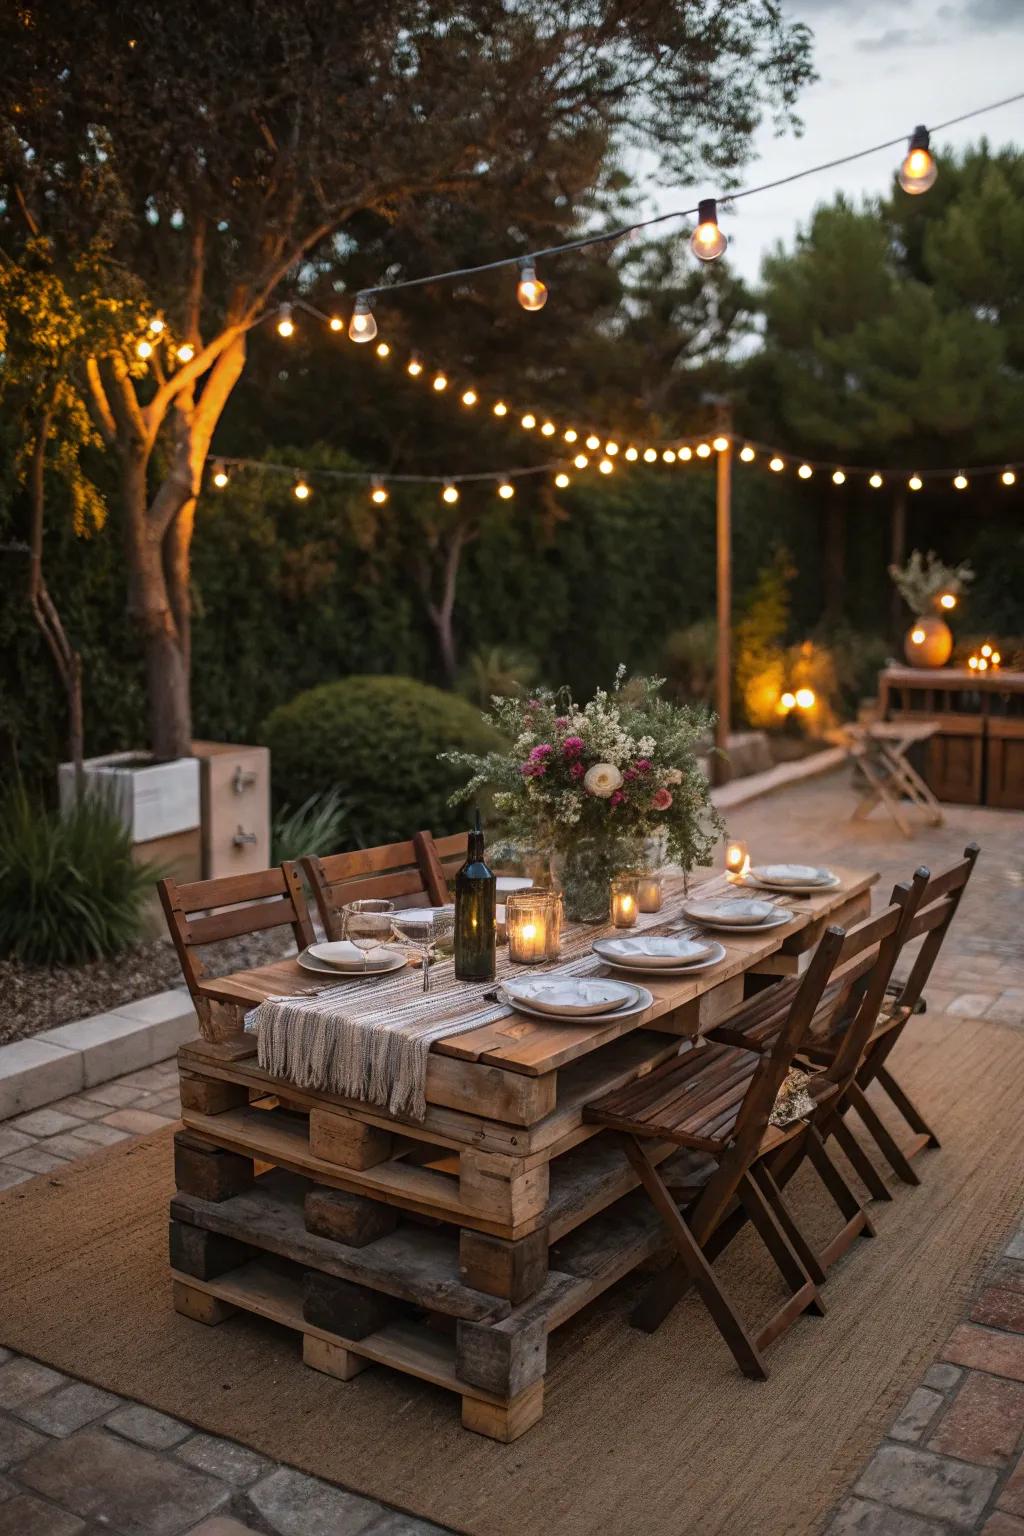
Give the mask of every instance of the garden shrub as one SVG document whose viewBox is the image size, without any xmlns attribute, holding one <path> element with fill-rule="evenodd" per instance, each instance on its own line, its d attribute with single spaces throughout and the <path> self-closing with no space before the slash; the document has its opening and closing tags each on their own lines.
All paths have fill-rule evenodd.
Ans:
<svg viewBox="0 0 1024 1536">
<path fill-rule="evenodd" d="M 64 814 L 33 799 L 20 783 L 4 795 L 0 810 L 0 956 L 39 966 L 70 964 L 112 956 L 142 937 L 146 901 L 159 872 L 154 866 L 137 864 L 133 859 L 131 835 L 104 796 L 92 790 Z"/>
<path fill-rule="evenodd" d="M 270 714 L 263 729 L 263 740 L 270 747 L 275 800 L 294 804 L 336 788 L 351 808 L 348 841 L 367 846 L 404 839 L 420 828 L 442 833 L 459 829 L 466 815 L 446 804 L 461 782 L 455 769 L 437 759 L 440 752 L 452 749 L 486 753 L 500 741 L 465 699 L 403 676 L 353 676 L 305 691 Z"/>
</svg>

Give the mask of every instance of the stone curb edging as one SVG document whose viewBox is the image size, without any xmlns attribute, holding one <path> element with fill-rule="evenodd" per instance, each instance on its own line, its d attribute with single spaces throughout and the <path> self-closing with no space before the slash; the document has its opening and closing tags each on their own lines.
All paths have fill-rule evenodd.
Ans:
<svg viewBox="0 0 1024 1536">
<path fill-rule="evenodd" d="M 711 797 L 716 808 L 722 811 L 736 808 L 762 796 L 833 771 L 842 765 L 848 756 L 845 747 L 835 746 L 791 762 L 779 764 L 771 769 L 735 780 L 712 791 Z"/>
<path fill-rule="evenodd" d="M 158 993 L 95 1016 L 82 1019 L 0 1047 L 0 1121 L 101 1084 L 114 1077 L 148 1067 L 173 1055 L 179 1046 L 197 1033 L 197 1017 L 187 989 L 179 988 Z"/>
</svg>

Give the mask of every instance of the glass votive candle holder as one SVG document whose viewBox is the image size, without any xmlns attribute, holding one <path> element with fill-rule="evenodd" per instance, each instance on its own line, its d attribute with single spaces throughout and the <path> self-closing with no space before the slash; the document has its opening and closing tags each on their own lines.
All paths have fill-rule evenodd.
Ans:
<svg viewBox="0 0 1024 1536">
<path fill-rule="evenodd" d="M 726 844 L 725 857 L 725 863 L 726 871 L 732 876 L 739 877 L 745 875 L 749 868 L 749 862 L 748 845 L 743 841 L 731 840 Z"/>
<path fill-rule="evenodd" d="M 643 913 L 656 913 L 662 908 L 662 882 L 660 873 L 645 873 L 638 876 L 637 887 L 637 900 L 638 910 Z"/>
<path fill-rule="evenodd" d="M 561 937 L 564 920 L 564 897 L 561 890 L 549 889 L 541 893 L 547 901 L 549 908 L 547 956 L 549 960 L 559 959 L 561 950 Z"/>
<path fill-rule="evenodd" d="M 506 901 L 506 928 L 510 961 L 519 964 L 535 964 L 548 960 L 552 936 L 551 931 L 557 920 L 557 910 L 548 892 L 528 890 L 510 893 Z"/>
<path fill-rule="evenodd" d="M 633 875 L 616 877 L 610 883 L 610 915 L 613 926 L 620 928 L 632 928 L 636 924 L 638 913 L 638 878 Z"/>
</svg>

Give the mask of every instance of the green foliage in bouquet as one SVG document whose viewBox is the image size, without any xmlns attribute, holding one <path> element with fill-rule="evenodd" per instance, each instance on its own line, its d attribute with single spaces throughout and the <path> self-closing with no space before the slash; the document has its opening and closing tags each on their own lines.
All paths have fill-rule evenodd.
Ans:
<svg viewBox="0 0 1024 1536">
<path fill-rule="evenodd" d="M 669 860 L 689 869 L 708 860 L 723 828 L 697 757 L 698 747 L 709 734 L 714 719 L 705 711 L 679 705 L 661 697 L 662 679 L 640 678 L 624 681 L 625 669 L 620 667 L 612 691 L 598 690 L 587 704 L 579 706 L 567 689 L 540 692 L 529 698 L 495 698 L 487 721 L 513 745 L 481 756 L 456 751 L 443 754 L 448 763 L 472 775 L 456 799 L 465 799 L 490 786 L 504 836 L 511 845 L 570 854 L 583 840 L 638 849 L 650 838 L 660 839 Z"/>
</svg>

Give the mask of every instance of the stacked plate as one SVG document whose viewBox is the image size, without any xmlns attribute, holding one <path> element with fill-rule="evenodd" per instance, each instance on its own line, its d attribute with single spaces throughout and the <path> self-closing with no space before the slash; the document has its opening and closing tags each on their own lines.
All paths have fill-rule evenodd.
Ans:
<svg viewBox="0 0 1024 1536">
<path fill-rule="evenodd" d="M 507 981 L 497 988 L 499 999 L 526 1015 L 547 1020 L 554 1018 L 585 1020 L 589 1022 L 622 1017 L 643 1011 L 653 1003 L 652 994 L 644 987 L 607 978 L 578 978 L 569 976 L 549 975 Z"/>
<path fill-rule="evenodd" d="M 349 940 L 316 943 L 309 946 L 297 956 L 298 963 L 304 969 L 322 974 L 332 974 L 339 978 L 384 974 L 401 968 L 406 962 L 406 955 L 398 948 L 382 945 L 368 951 L 361 950 Z"/>
<path fill-rule="evenodd" d="M 809 894 L 834 888 L 840 884 L 839 877 L 828 869 L 799 864 L 778 863 L 750 868 L 746 882 L 755 887 L 794 894 Z"/>
<path fill-rule="evenodd" d="M 674 976 L 704 970 L 718 963 L 725 955 L 725 948 L 717 941 L 676 936 L 638 936 L 632 937 L 600 939 L 594 942 L 593 951 L 609 964 L 623 970 Z"/>
<path fill-rule="evenodd" d="M 704 927 L 724 931 L 754 933 L 768 931 L 792 920 L 792 912 L 780 909 L 770 901 L 753 898 L 725 896 L 716 898 L 693 898 L 684 904 L 683 910 L 687 917 Z"/>
</svg>

